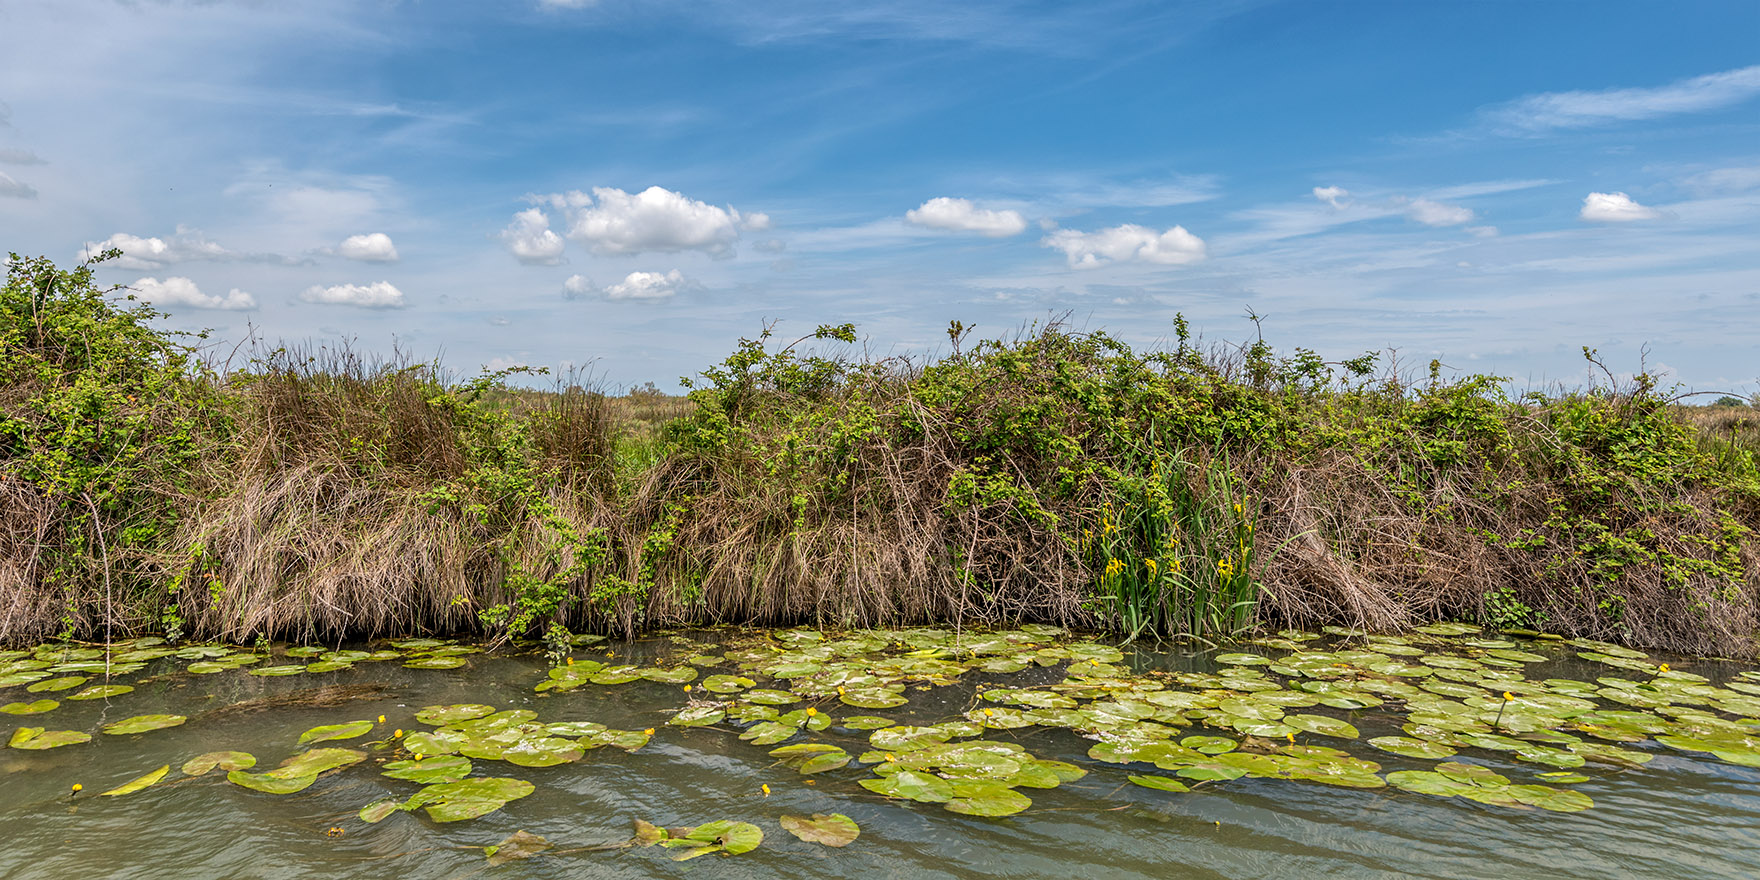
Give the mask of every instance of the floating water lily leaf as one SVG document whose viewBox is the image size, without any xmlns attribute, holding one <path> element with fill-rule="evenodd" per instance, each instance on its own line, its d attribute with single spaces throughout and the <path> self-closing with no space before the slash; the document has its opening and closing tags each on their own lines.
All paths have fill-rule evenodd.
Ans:
<svg viewBox="0 0 1760 880">
<path fill-rule="evenodd" d="M 1414 627 L 1416 631 L 1432 635 L 1449 637 L 1480 633 L 1482 629 L 1479 625 L 1462 623 L 1438 623 Z"/>
<path fill-rule="evenodd" d="M 449 822 L 475 818 L 499 809 L 507 803 L 529 795 L 535 788 L 531 782 L 506 778 L 467 778 L 459 781 L 429 785 L 414 795 L 402 805 L 401 809 L 410 810 L 422 807 L 435 822 Z"/>
<path fill-rule="evenodd" d="M 602 685 L 616 685 L 635 681 L 642 677 L 640 668 L 628 665 L 607 667 L 591 675 L 589 679 L 593 684 Z"/>
<path fill-rule="evenodd" d="M 520 829 L 497 844 L 483 848 L 490 866 L 498 866 L 512 861 L 528 859 L 554 847 L 543 837 Z"/>
<path fill-rule="evenodd" d="M 15 730 L 8 743 L 9 747 L 14 749 L 41 750 L 89 742 L 92 736 L 82 732 L 61 730 L 49 731 L 42 728 L 22 727 Z"/>
<path fill-rule="evenodd" d="M 1541 785 L 1510 785 L 1507 790 L 1514 798 L 1524 804 L 1555 812 L 1577 812 L 1591 808 L 1594 802 L 1588 795 L 1572 790 L 1563 790 Z"/>
<path fill-rule="evenodd" d="M 417 659 L 410 659 L 402 665 L 407 668 L 418 669 L 434 669 L 438 670 L 459 668 L 467 663 L 462 657 L 452 656 L 430 656 Z"/>
<path fill-rule="evenodd" d="M 684 847 L 686 851 L 674 857 L 675 861 L 683 861 L 714 852 L 724 852 L 730 855 L 743 854 L 757 848 L 762 842 L 763 834 L 761 829 L 751 823 L 722 820 L 704 824 L 659 841 L 661 845 L 674 848 Z"/>
<path fill-rule="evenodd" d="M 1582 767 L 1586 760 L 1582 755 L 1547 747 L 1533 747 L 1518 750 L 1514 753 L 1517 760 L 1562 768 Z"/>
<path fill-rule="evenodd" d="M 848 691 L 838 696 L 841 702 L 855 707 L 875 709 L 890 708 L 906 704 L 909 700 L 905 696 L 885 689 L 875 688 L 863 690 Z"/>
<path fill-rule="evenodd" d="M 249 769 L 255 766 L 256 758 L 251 754 L 240 751 L 213 751 L 190 759 L 181 766 L 180 772 L 186 776 L 200 776 L 204 775 L 217 767 L 228 771 Z"/>
<path fill-rule="evenodd" d="M 1384 736 L 1368 739 L 1370 744 L 1384 751 L 1408 757 L 1432 760 L 1455 756 L 1455 750 L 1444 744 L 1403 736 Z"/>
<path fill-rule="evenodd" d="M 265 774 L 279 778 L 291 778 L 320 774 L 352 765 L 365 760 L 365 753 L 357 750 L 340 748 L 323 748 L 311 750 L 289 758 L 276 768 Z"/>
<path fill-rule="evenodd" d="M 876 779 L 861 779 L 859 784 L 871 791 L 890 797 L 905 798 L 920 802 L 935 803 L 945 803 L 953 797 L 952 786 L 946 781 L 934 775 L 912 770 L 901 770 Z"/>
<path fill-rule="evenodd" d="M 895 726 L 895 722 L 891 719 L 879 716 L 864 715 L 846 717 L 839 722 L 839 726 L 854 730 L 875 730 Z"/>
<path fill-rule="evenodd" d="M 695 681 L 699 675 L 699 670 L 691 666 L 682 666 L 668 669 L 651 668 L 642 670 L 639 676 L 645 679 L 663 683 L 682 684 Z"/>
<path fill-rule="evenodd" d="M 104 733 L 112 735 L 120 735 L 135 734 L 182 725 L 188 719 L 183 715 L 153 714 L 135 716 L 112 723 L 102 728 Z"/>
<path fill-rule="evenodd" d="M 469 775 L 473 766 L 470 760 L 460 756 L 440 756 L 419 761 L 405 760 L 389 762 L 382 766 L 381 776 L 426 784 L 457 781 Z"/>
<path fill-rule="evenodd" d="M 86 688 L 66 698 L 69 700 L 78 701 L 100 699 L 126 694 L 134 690 L 133 686 L 123 685 L 100 685 Z"/>
<path fill-rule="evenodd" d="M 1297 729 L 1313 733 L 1347 739 L 1355 739 L 1360 735 L 1357 728 L 1347 722 L 1326 716 L 1307 714 L 1296 714 L 1283 717 L 1281 723 Z"/>
<path fill-rule="evenodd" d="M 668 725 L 691 727 L 707 726 L 719 723 L 725 718 L 725 710 L 718 705 L 690 706 L 677 713 L 674 717 L 667 721 Z"/>
<path fill-rule="evenodd" d="M 734 675 L 724 674 L 715 674 L 707 677 L 702 684 L 703 688 L 712 692 L 722 694 L 734 693 L 754 687 L 757 683 L 752 679 Z"/>
<path fill-rule="evenodd" d="M 816 814 L 809 818 L 790 815 L 782 815 L 778 820 L 782 828 L 804 842 L 818 843 L 830 847 L 843 847 L 856 840 L 860 833 L 858 825 L 854 820 L 843 814 Z"/>
<path fill-rule="evenodd" d="M 369 824 L 377 823 L 392 814 L 401 810 L 401 802 L 395 799 L 385 798 L 373 802 L 361 808 L 357 815 L 360 820 Z"/>
<path fill-rule="evenodd" d="M 985 817 L 1000 817 L 1016 814 L 1031 806 L 1031 799 L 1006 785 L 994 782 L 960 780 L 952 783 L 953 797 L 943 804 L 944 809 L 961 814 Z"/>
<path fill-rule="evenodd" d="M 429 705 L 415 712 L 415 718 L 422 723 L 433 725 L 445 725 L 484 717 L 496 712 L 493 706 L 480 704 Z"/>
<path fill-rule="evenodd" d="M 754 689 L 747 692 L 741 696 L 744 701 L 766 705 L 785 705 L 800 702 L 800 697 L 788 691 L 769 689 Z"/>
<path fill-rule="evenodd" d="M 1556 784 L 1575 784 L 1590 781 L 1591 777 L 1578 773 L 1555 771 L 1538 774 L 1540 778 Z"/>
<path fill-rule="evenodd" d="M 320 646 L 304 646 L 287 649 L 285 654 L 290 657 L 301 658 L 314 657 L 326 653 L 327 649 Z"/>
<path fill-rule="evenodd" d="M 1434 771 L 1398 771 L 1387 774 L 1386 783 L 1403 790 L 1443 797 L 1454 796 L 1472 790 L 1474 786 L 1454 780 Z"/>
<path fill-rule="evenodd" d="M 299 744 L 350 739 L 358 737 L 371 731 L 374 725 L 373 720 L 360 720 L 346 723 L 317 726 L 302 733 L 298 739 Z"/>
<path fill-rule="evenodd" d="M 1191 749 L 1207 755 L 1217 755 L 1232 751 L 1238 746 L 1237 742 L 1230 738 L 1215 736 L 1189 736 L 1180 740 L 1180 745 L 1185 748 Z"/>
<path fill-rule="evenodd" d="M 273 666 L 261 667 L 249 670 L 249 674 L 255 676 L 268 676 L 272 677 L 304 674 L 306 667 L 302 665 L 277 665 Z"/>
<path fill-rule="evenodd" d="M 1215 657 L 1216 662 L 1229 665 L 1265 665 L 1271 663 L 1269 659 L 1257 654 L 1241 653 L 1225 653 Z"/>
<path fill-rule="evenodd" d="M 170 769 L 169 765 L 164 765 L 157 769 L 115 788 L 102 792 L 99 796 L 111 797 L 125 795 L 141 790 L 162 780 L 168 773 Z"/>
<path fill-rule="evenodd" d="M 313 784 L 317 778 L 317 774 L 298 776 L 275 776 L 270 773 L 248 773 L 242 770 L 234 770 L 227 774 L 228 781 L 243 787 L 266 793 L 280 795 L 295 793 L 303 790 Z"/>
<path fill-rule="evenodd" d="M 439 730 L 431 732 L 416 732 L 408 734 L 403 740 L 403 748 L 413 754 L 423 756 L 449 755 L 458 751 L 468 739 L 464 734 L 453 730 Z"/>
<path fill-rule="evenodd" d="M 57 701 L 52 699 L 41 699 L 29 703 L 17 702 L 0 705 L 0 713 L 15 715 L 26 715 L 39 714 L 53 710 L 61 704 Z"/>
<path fill-rule="evenodd" d="M 804 743 L 779 747 L 770 751 L 770 755 L 779 759 L 782 764 L 803 774 L 810 774 L 843 767 L 849 763 L 851 757 L 841 747 L 815 743 Z"/>
<path fill-rule="evenodd" d="M 523 738 L 502 750 L 500 758 L 517 766 L 535 768 L 548 767 L 579 760 L 584 754 L 584 748 L 575 741 L 553 737 Z"/>
<path fill-rule="evenodd" d="M 310 664 L 306 668 L 307 673 L 324 673 L 349 669 L 353 668 L 353 663 L 339 660 L 325 660 Z"/>
<path fill-rule="evenodd" d="M 912 751 L 947 742 L 953 736 L 948 730 L 938 727 L 898 726 L 873 731 L 868 740 L 873 747 L 884 750 L 901 752 Z"/>
<path fill-rule="evenodd" d="M 607 729 L 581 736 L 577 741 L 583 747 L 589 749 L 605 746 L 611 746 L 632 752 L 647 744 L 651 736 L 651 731 L 640 731 Z"/>
<path fill-rule="evenodd" d="M 772 745 L 786 740 L 800 732 L 798 727 L 782 724 L 772 721 L 763 721 L 755 724 L 740 734 L 739 739 L 757 745 Z"/>
<path fill-rule="evenodd" d="M 1131 775 L 1127 777 L 1130 782 L 1143 787 L 1170 792 L 1189 792 L 1190 788 L 1177 780 L 1166 777 L 1151 775 Z"/>
<path fill-rule="evenodd" d="M 72 676 L 68 677 L 60 677 L 36 682 L 29 685 L 25 690 L 35 693 L 65 691 L 84 684 L 90 680 L 88 676 Z"/>
</svg>

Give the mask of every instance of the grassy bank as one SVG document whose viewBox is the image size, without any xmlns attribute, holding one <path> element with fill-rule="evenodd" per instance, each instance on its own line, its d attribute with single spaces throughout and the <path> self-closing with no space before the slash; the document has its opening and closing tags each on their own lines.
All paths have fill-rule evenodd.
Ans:
<svg viewBox="0 0 1760 880">
<path fill-rule="evenodd" d="M 830 326 L 793 343 L 762 332 L 696 378 L 687 401 L 650 391 L 613 396 L 563 380 L 547 392 L 521 390 L 494 373 L 461 382 L 432 364 L 372 361 L 343 351 L 265 351 L 225 372 L 204 365 L 189 340 L 155 330 L 152 311 L 96 290 L 86 272 L 15 258 L 0 305 L 0 642 L 151 631 L 241 640 L 263 633 L 304 640 L 428 630 L 541 635 L 720 621 L 867 625 L 1039 621 L 1211 639 L 1254 626 L 1331 624 L 1385 631 L 1436 619 L 1467 619 L 1700 653 L 1754 656 L 1760 568 L 1760 434 L 1748 408 L 1675 407 L 1648 379 L 1511 399 L 1496 376 L 1404 375 L 1371 356 L 1336 363 L 1263 345 L 1200 349 L 1180 326 L 1167 349 L 1139 353 L 1106 335 L 1047 325 L 1005 340 L 974 341 L 952 326 L 946 355 L 926 362 L 845 358 L 854 328 Z"/>
</svg>

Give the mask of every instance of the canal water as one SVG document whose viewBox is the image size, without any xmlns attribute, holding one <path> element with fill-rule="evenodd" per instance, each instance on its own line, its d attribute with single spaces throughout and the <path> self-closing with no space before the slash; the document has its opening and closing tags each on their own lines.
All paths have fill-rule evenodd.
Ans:
<svg viewBox="0 0 1760 880">
<path fill-rule="evenodd" d="M 1446 628 L 1396 638 L 1294 632 L 1198 654 L 1167 646 L 1122 646 L 1039 627 L 998 633 L 697 630 L 624 641 L 488 650 L 433 639 L 302 648 L 166 645 L 149 638 L 111 647 L 49 646 L 0 654 L 0 798 L 0 876 L 9 878 L 696 877 L 760 878 L 1755 878 L 1760 862 L 1760 677 L 1748 665 L 1637 653 L 1612 646 Z M 466 777 L 530 782 L 529 793 L 456 822 L 417 803 L 426 782 L 385 776 L 387 769 L 460 765 L 474 751 Z M 763 834 L 757 847 L 640 845 L 638 820 L 675 831 L 719 821 L 750 824 Z M 839 847 L 796 838 L 781 823 L 818 814 L 848 816 L 860 834 Z M 247 752 L 256 766 L 194 774 L 191 758 L 219 751 Z M 314 774 L 272 769 L 320 748 L 343 764 Z M 498 863 L 484 852 L 519 832 L 543 838 L 534 855 L 509 845 Z M 165 775 L 128 794 L 102 795 L 163 768 Z"/>
</svg>

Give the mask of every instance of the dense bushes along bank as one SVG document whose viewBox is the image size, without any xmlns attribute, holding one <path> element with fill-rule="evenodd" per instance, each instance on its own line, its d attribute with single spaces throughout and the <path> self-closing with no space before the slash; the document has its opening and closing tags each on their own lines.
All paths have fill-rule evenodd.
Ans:
<svg viewBox="0 0 1760 880">
<path fill-rule="evenodd" d="M 626 633 L 668 623 L 971 624 L 1031 620 L 1211 639 L 1254 625 L 1334 624 L 1382 631 L 1449 617 L 1695 652 L 1753 656 L 1760 575 L 1760 479 L 1752 424 L 1696 429 L 1642 375 L 1628 385 L 1510 399 L 1490 376 L 1404 378 L 1371 355 L 1333 364 L 1302 348 L 1285 357 L 1262 343 L 1199 351 L 1179 321 L 1169 350 L 1139 353 L 1106 335 L 1052 326 L 972 345 L 954 324 L 948 354 L 930 362 L 839 358 L 854 328 L 828 327 L 788 345 L 764 331 L 696 378 L 686 406 L 653 394 L 609 397 L 565 383 L 544 394 L 509 388 L 499 374 L 449 382 L 434 365 L 371 362 L 342 351 L 261 351 L 244 369 L 212 370 L 183 338 L 154 328 L 154 311 L 94 287 L 89 271 L 14 257 L 0 304 L 0 642 L 159 630 L 189 637 L 324 639 L 426 630 L 538 635 L 563 628 Z M 628 417 L 640 405 L 659 426 Z"/>
</svg>

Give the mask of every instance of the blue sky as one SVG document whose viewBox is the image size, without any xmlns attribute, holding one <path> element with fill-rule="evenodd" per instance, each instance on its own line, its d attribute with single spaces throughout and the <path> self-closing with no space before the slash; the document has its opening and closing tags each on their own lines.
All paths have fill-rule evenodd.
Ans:
<svg viewBox="0 0 1760 880">
<path fill-rule="evenodd" d="M 1251 307 L 1272 343 L 1337 357 L 1394 349 L 1401 364 L 1507 375 L 1518 389 L 1584 380 L 1583 345 L 1598 348 L 1619 373 L 1647 365 L 1694 389 L 1760 392 L 1760 3 L 1399 2 L 1005 3 L 660 0 L 306 3 L 4 0 L 0 15 L 0 249 L 76 262 L 88 248 L 119 245 L 127 256 L 99 271 L 171 313 L 170 325 L 278 340 L 347 340 L 374 352 L 398 345 L 467 373 L 483 365 L 583 365 L 612 387 L 652 380 L 671 388 L 774 319 L 782 334 L 853 320 L 873 355 L 934 352 L 954 318 L 994 336 L 1055 314 L 1147 346 L 1166 339 L 1180 311 L 1211 341 L 1248 338 Z"/>
</svg>

